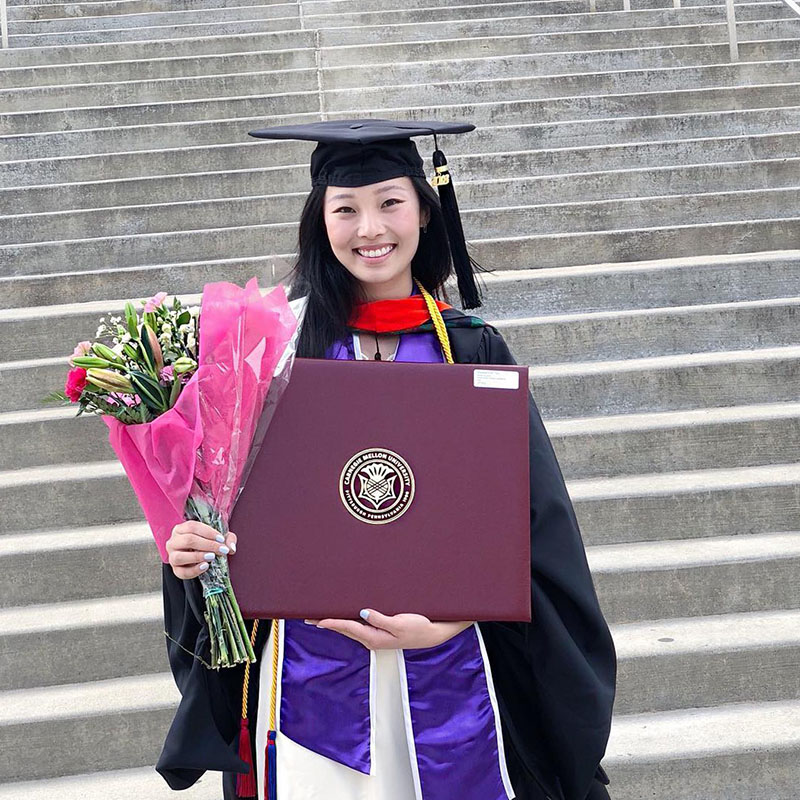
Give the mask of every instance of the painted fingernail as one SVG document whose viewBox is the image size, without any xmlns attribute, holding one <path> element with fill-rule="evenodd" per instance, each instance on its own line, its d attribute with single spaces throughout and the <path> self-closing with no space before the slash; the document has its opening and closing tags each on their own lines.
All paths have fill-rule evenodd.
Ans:
<svg viewBox="0 0 800 800">
<path fill-rule="evenodd" d="M 219 549 L 220 554 L 225 555 L 227 555 L 230 551 L 228 547 L 224 545 L 221 545 Z"/>
<path fill-rule="evenodd" d="M 215 537 L 216 541 L 221 544 L 225 542 L 225 537 L 220 533 L 218 533 Z"/>
<path fill-rule="evenodd" d="M 210 562 L 214 560 L 216 556 L 216 554 L 212 552 L 208 552 L 204 554 L 204 557 L 206 561 Z"/>
<path fill-rule="evenodd" d="M 369 616 L 369 611 L 366 609 L 362 609 L 360 612 L 360 617 L 365 620 L 367 620 Z"/>
<path fill-rule="evenodd" d="M 236 546 L 235 542 L 231 541 L 229 545 L 230 551 L 231 553 L 235 553 L 236 551 Z"/>
<path fill-rule="evenodd" d="M 199 565 L 199 571 L 202 572 L 206 571 L 209 567 L 209 563 L 205 562 L 204 562 Z"/>
</svg>

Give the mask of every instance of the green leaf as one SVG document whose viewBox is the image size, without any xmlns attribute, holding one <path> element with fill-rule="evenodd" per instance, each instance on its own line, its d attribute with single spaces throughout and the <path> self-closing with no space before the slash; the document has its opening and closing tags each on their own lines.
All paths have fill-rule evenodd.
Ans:
<svg viewBox="0 0 800 800">
<path fill-rule="evenodd" d="M 139 345 L 144 358 L 145 366 L 154 376 L 156 371 L 155 363 L 155 356 L 152 349 L 147 331 L 147 324 L 142 324 L 140 331 L 140 338 Z"/>
<path fill-rule="evenodd" d="M 177 317 L 176 324 L 179 325 L 187 324 L 191 320 L 191 315 L 188 311 L 184 311 Z"/>
<path fill-rule="evenodd" d="M 168 398 L 162 386 L 149 375 L 138 370 L 130 370 L 130 379 L 137 393 L 147 407 L 157 415 L 168 410 Z"/>
</svg>

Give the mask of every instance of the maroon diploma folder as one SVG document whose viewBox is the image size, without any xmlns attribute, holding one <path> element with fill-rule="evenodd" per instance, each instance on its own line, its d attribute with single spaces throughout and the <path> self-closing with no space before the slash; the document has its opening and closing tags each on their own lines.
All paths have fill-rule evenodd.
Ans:
<svg viewBox="0 0 800 800">
<path fill-rule="evenodd" d="M 239 536 L 237 554 L 229 560 L 232 583 L 243 613 L 248 618 L 355 618 L 365 606 L 389 614 L 414 611 L 435 620 L 485 620 L 530 621 L 530 535 L 527 367 L 298 359 L 232 515 L 229 528 Z"/>
</svg>

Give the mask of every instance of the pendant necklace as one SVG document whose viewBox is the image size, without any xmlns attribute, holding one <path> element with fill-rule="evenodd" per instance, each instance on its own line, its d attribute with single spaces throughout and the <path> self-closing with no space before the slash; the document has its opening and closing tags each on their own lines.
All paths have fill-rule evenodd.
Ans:
<svg viewBox="0 0 800 800">
<path fill-rule="evenodd" d="M 376 330 L 375 334 L 375 338 L 376 352 L 373 360 L 381 361 L 382 359 L 379 347 L 378 334 Z"/>
</svg>

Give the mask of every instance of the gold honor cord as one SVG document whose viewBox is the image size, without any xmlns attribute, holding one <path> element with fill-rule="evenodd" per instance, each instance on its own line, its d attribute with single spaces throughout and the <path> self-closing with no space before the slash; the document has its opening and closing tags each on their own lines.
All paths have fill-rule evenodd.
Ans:
<svg viewBox="0 0 800 800">
<path fill-rule="evenodd" d="M 414 279 L 419 290 L 424 299 L 438 338 L 446 363 L 450 364 L 454 363 L 450 344 L 444 321 L 440 311 L 434 299 L 424 287 L 419 280 Z"/>
</svg>

